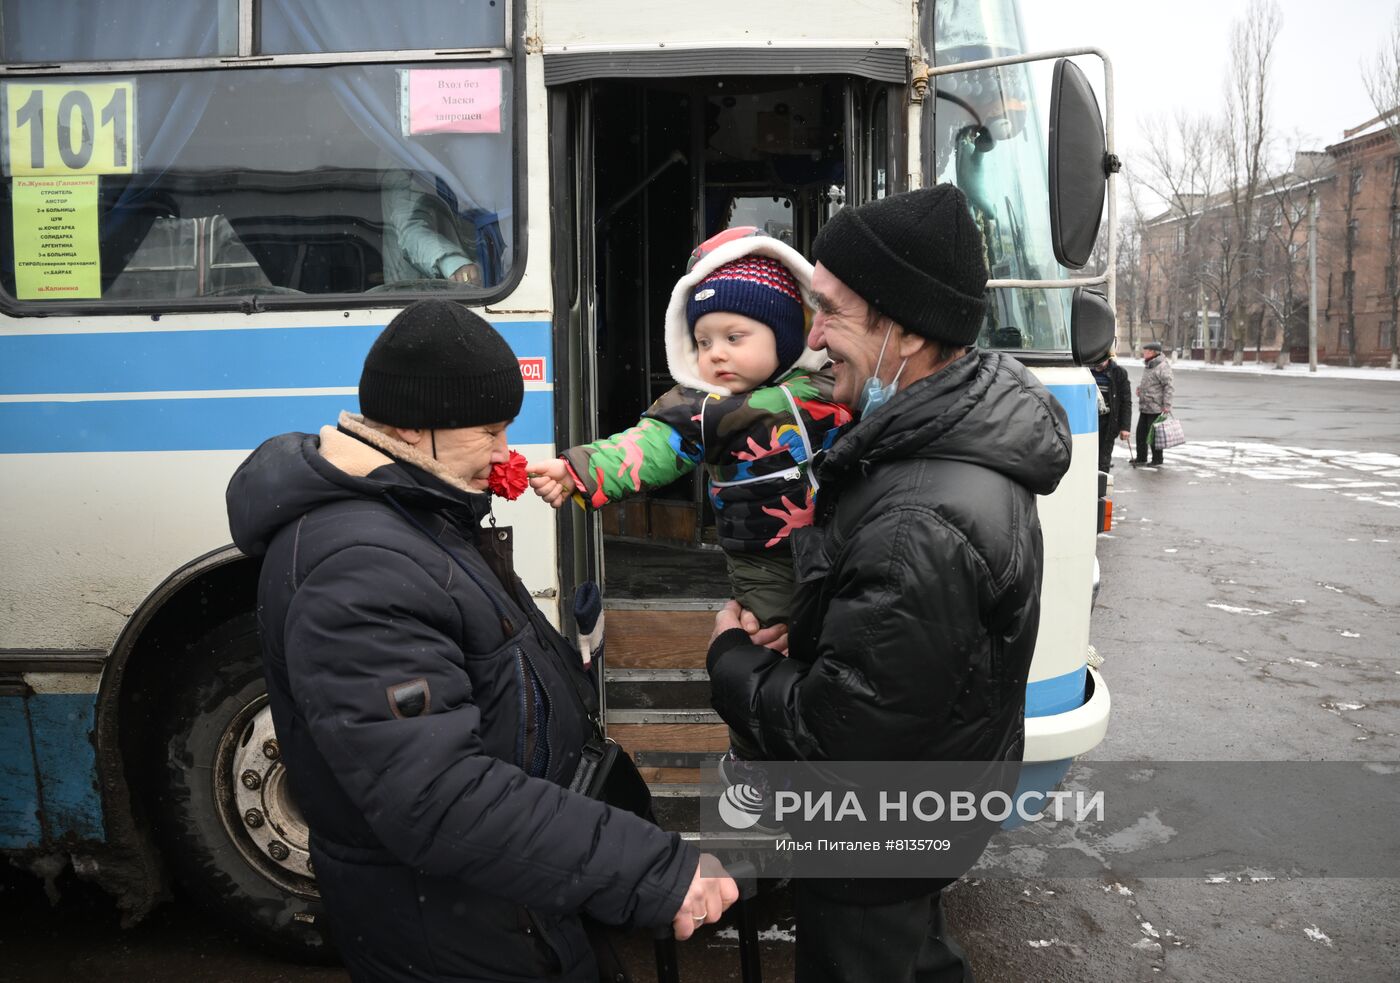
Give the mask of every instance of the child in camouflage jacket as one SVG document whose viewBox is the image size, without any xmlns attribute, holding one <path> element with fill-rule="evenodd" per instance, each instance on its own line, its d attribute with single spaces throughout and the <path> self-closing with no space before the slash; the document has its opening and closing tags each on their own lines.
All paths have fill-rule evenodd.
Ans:
<svg viewBox="0 0 1400 983">
<path fill-rule="evenodd" d="M 810 468 L 812 454 L 830 446 L 851 415 L 848 408 L 831 400 L 833 381 L 825 353 L 805 348 L 812 266 L 791 247 L 750 227 L 724 231 L 695 249 L 686 272 L 674 287 L 665 322 L 668 367 L 677 385 L 658 399 L 634 426 L 616 435 L 565 450 L 559 460 L 529 466 L 535 491 L 557 508 L 570 493 L 585 507 L 596 508 L 646 489 L 665 486 L 703 462 L 708 472 L 708 491 L 735 598 L 766 626 L 787 621 L 794 583 L 788 534 L 812 522 L 814 481 Z"/>
</svg>

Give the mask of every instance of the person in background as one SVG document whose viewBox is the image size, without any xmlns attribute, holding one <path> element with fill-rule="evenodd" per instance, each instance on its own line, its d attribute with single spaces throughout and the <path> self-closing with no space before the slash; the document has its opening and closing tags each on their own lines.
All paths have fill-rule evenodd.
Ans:
<svg viewBox="0 0 1400 983">
<path fill-rule="evenodd" d="M 507 459 L 506 430 L 522 406 L 523 384 L 516 356 L 490 323 L 455 302 L 430 299 L 412 304 L 390 322 L 367 354 L 358 390 L 363 417 L 345 414 L 317 434 L 289 433 L 265 441 L 236 472 L 226 492 L 231 532 L 241 551 L 261 561 L 257 608 L 269 702 L 289 780 L 309 826 L 316 881 L 341 954 L 353 980 L 597 980 L 599 971 L 581 916 L 616 925 L 666 926 L 682 939 L 737 900 L 737 886 L 676 834 L 569 789 L 585 743 L 597 738 L 598 699 L 576 649 L 551 626 L 513 570 L 505 528 L 483 529 L 491 468 Z"/>
<path fill-rule="evenodd" d="M 482 271 L 477 262 L 474 230 L 460 222 L 447 202 L 437 193 L 423 186 L 409 170 L 397 169 L 386 172 L 381 186 L 384 217 L 383 277 L 386 284 L 424 279 L 450 280 L 472 286 L 482 286 Z"/>
<path fill-rule="evenodd" d="M 1111 471 L 1112 453 L 1115 442 L 1120 439 L 1126 442 L 1130 437 L 1132 396 L 1130 381 L 1126 370 L 1116 360 L 1111 352 L 1101 362 L 1091 368 L 1101 399 L 1099 418 L 1099 455 L 1098 468 L 1102 473 Z"/>
<path fill-rule="evenodd" d="M 1136 429 L 1136 455 L 1130 462 L 1134 467 L 1149 464 L 1156 466 L 1163 465 L 1163 449 L 1153 441 L 1151 448 L 1152 459 L 1148 459 L 1149 440 L 1153 424 L 1159 415 L 1171 412 L 1174 389 L 1171 366 L 1163 354 L 1161 342 L 1150 341 L 1143 344 L 1144 372 L 1137 388 L 1139 411 Z"/>
</svg>

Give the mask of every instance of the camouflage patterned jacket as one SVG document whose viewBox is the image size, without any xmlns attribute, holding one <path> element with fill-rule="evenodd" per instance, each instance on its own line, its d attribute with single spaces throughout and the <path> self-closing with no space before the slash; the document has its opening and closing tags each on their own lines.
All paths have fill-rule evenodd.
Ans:
<svg viewBox="0 0 1400 983">
<path fill-rule="evenodd" d="M 736 395 L 723 395 L 679 385 L 666 392 L 644 414 L 639 424 L 610 437 L 563 452 L 584 504 L 593 509 L 646 489 L 661 487 L 690 472 L 703 460 L 708 472 L 708 495 L 715 511 L 721 548 L 731 552 L 754 552 L 786 546 L 791 530 L 812 524 L 813 489 L 809 475 L 810 455 L 829 447 L 852 416 L 847 408 L 831 400 L 833 378 L 829 367 L 814 372 L 796 367 L 774 384 Z"/>
</svg>

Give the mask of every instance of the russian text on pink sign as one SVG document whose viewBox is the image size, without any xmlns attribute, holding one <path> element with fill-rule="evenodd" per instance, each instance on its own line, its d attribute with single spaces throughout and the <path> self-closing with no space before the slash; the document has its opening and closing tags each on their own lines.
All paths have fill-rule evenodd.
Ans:
<svg viewBox="0 0 1400 983">
<path fill-rule="evenodd" d="M 501 133 L 502 74 L 499 68 L 477 69 L 409 69 L 407 86 L 409 129 L 411 135 L 441 133 Z"/>
</svg>

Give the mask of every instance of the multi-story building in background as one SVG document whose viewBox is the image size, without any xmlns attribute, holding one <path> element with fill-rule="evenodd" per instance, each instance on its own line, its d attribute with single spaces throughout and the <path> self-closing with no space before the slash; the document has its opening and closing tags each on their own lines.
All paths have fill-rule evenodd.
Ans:
<svg viewBox="0 0 1400 983">
<path fill-rule="evenodd" d="M 1119 321 L 1132 329 L 1120 332 L 1120 341 L 1158 339 L 1184 357 L 1230 359 L 1238 346 L 1244 359 L 1275 360 L 1282 348 L 1295 360 L 1307 359 L 1308 332 L 1310 203 L 1316 200 L 1318 354 L 1321 361 L 1342 364 L 1388 363 L 1394 349 L 1400 286 L 1397 282 L 1400 248 L 1400 143 L 1386 124 L 1400 115 L 1400 107 L 1344 133 L 1344 139 L 1320 152 L 1299 152 L 1286 172 L 1265 179 L 1256 193 L 1250 232 L 1241 243 L 1236 216 L 1237 198 L 1228 190 L 1183 198 L 1142 224 L 1136 253 L 1138 289 L 1126 297 L 1120 290 Z"/>
</svg>

